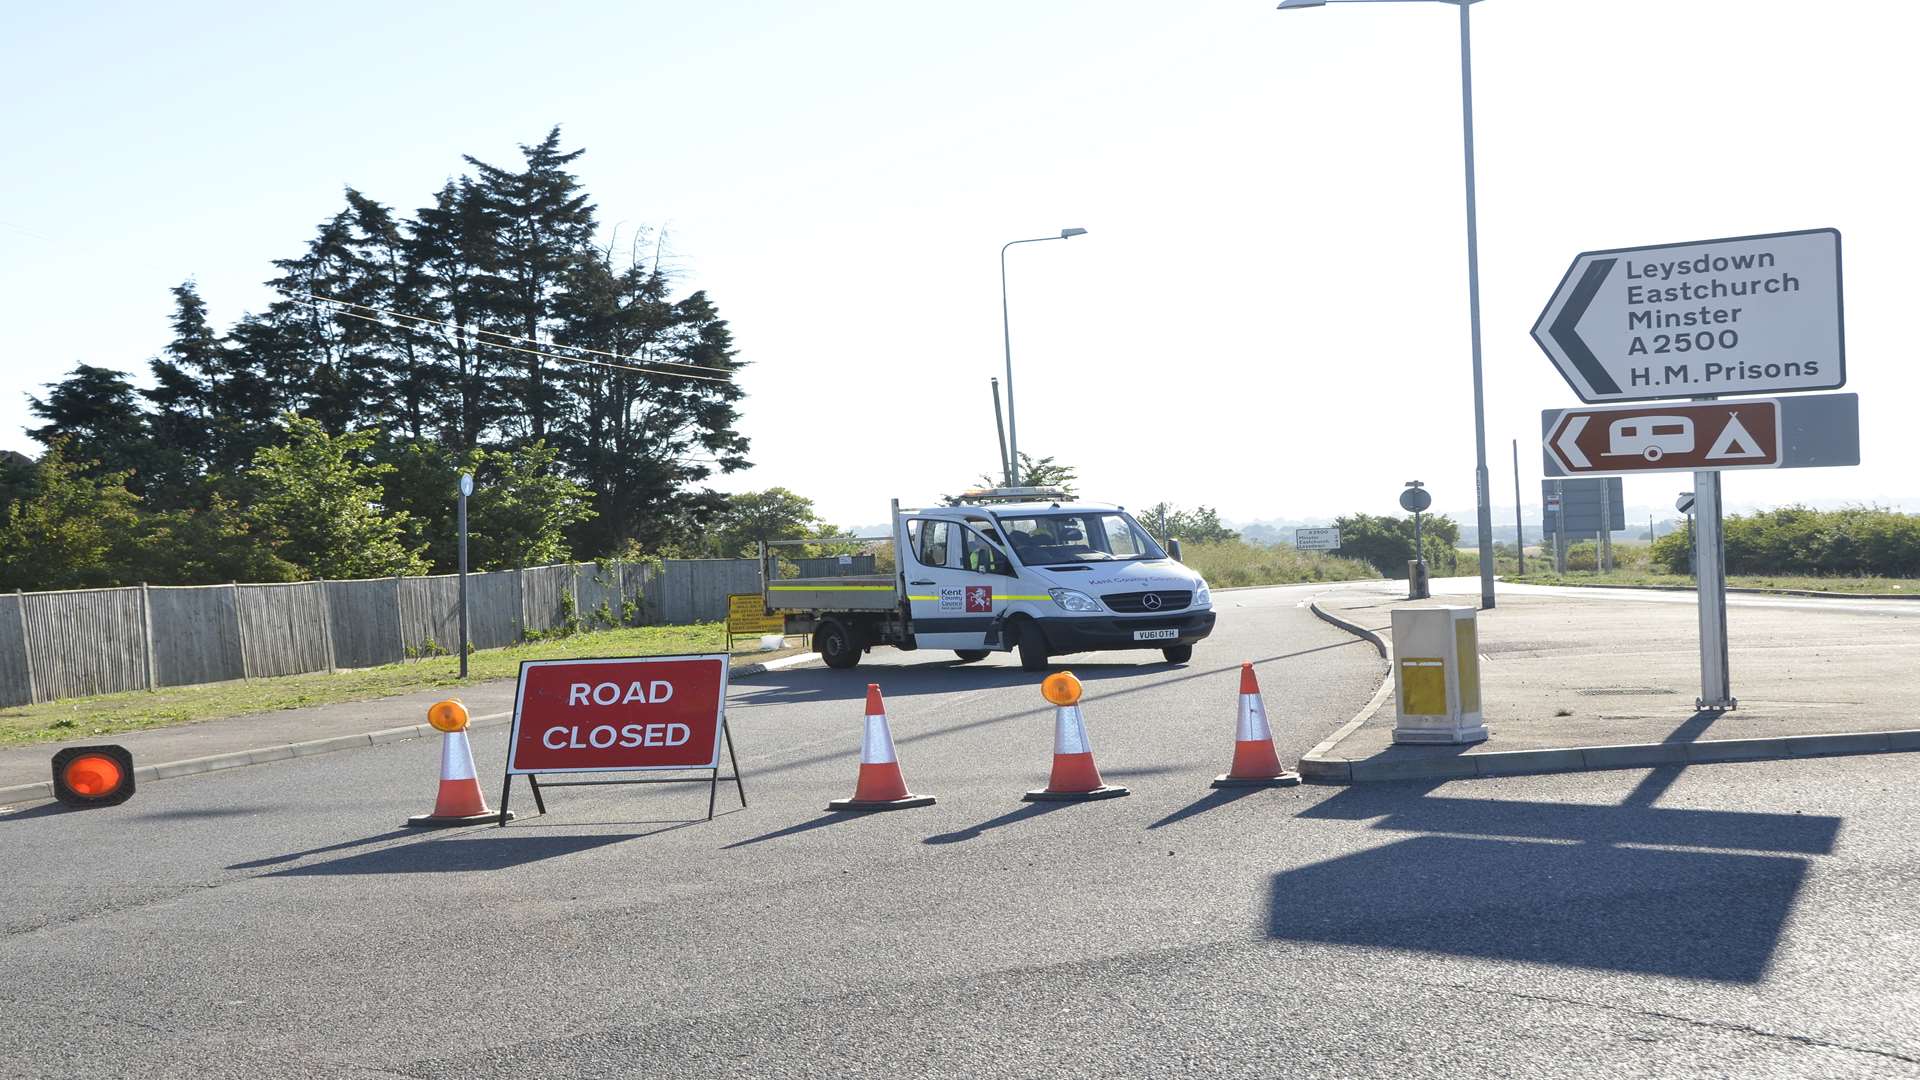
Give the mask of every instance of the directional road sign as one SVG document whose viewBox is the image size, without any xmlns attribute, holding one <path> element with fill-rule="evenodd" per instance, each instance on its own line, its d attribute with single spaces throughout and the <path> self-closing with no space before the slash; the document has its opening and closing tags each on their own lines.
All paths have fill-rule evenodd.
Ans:
<svg viewBox="0 0 1920 1080">
<path fill-rule="evenodd" d="M 1845 380 L 1839 231 L 1822 229 L 1666 245 L 1587 252 L 1578 255 L 1532 330 L 1533 336 L 1582 400 L 1590 403 L 1720 395 L 1765 394 L 1839 388 Z"/>
<path fill-rule="evenodd" d="M 1339 528 L 1296 528 L 1294 537 L 1296 549 L 1303 551 L 1332 551 L 1339 550 L 1341 545 Z"/>
<path fill-rule="evenodd" d="M 1543 411 L 1544 474 L 1551 477 L 1667 471 L 1818 467 L 1858 464 L 1858 396 L 1850 394 L 1613 406 Z"/>
<path fill-rule="evenodd" d="M 1623 482 L 1619 477 L 1585 477 L 1561 479 L 1546 479 L 1542 481 L 1543 509 L 1541 530 L 1544 536 L 1560 531 L 1575 536 L 1591 536 L 1610 528 L 1613 532 L 1625 529 Z"/>
</svg>

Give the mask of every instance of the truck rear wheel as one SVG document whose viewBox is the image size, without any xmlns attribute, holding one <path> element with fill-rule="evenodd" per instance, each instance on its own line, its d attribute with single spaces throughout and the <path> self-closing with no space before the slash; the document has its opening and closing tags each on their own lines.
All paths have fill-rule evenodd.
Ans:
<svg viewBox="0 0 1920 1080">
<path fill-rule="evenodd" d="M 955 650 L 956 655 L 960 662 L 967 663 L 974 662 L 985 658 L 990 654 L 990 650 Z"/>
<path fill-rule="evenodd" d="M 1193 644 L 1165 647 L 1162 651 L 1166 662 L 1173 664 L 1184 664 L 1191 660 L 1194 649 Z"/>
<path fill-rule="evenodd" d="M 1028 671 L 1036 671 L 1045 670 L 1049 665 L 1049 653 L 1044 631 L 1035 623 L 1030 620 L 1022 620 L 1017 625 L 1017 647 L 1022 669 Z"/>
<path fill-rule="evenodd" d="M 813 646 L 830 669 L 850 669 L 857 665 L 861 656 L 861 650 L 855 643 L 847 627 L 837 620 L 830 619 L 819 622 L 813 633 Z"/>
</svg>

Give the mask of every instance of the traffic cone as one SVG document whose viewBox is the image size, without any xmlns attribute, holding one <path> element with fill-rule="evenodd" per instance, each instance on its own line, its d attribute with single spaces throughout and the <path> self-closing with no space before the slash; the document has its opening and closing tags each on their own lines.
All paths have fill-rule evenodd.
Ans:
<svg viewBox="0 0 1920 1080">
<path fill-rule="evenodd" d="M 1085 801 L 1122 797 L 1131 793 L 1126 787 L 1105 784 L 1094 761 L 1090 743 L 1078 705 L 1082 691 L 1081 684 L 1072 673 L 1063 671 L 1049 676 L 1042 684 L 1043 696 L 1056 706 L 1054 753 L 1049 783 L 1046 788 L 1026 791 L 1023 801 Z"/>
<path fill-rule="evenodd" d="M 1229 773 L 1216 777 L 1211 785 L 1215 788 L 1292 786 L 1301 783 L 1299 774 L 1284 769 L 1279 760 L 1252 663 L 1242 663 L 1239 709 L 1234 757 Z"/>
<path fill-rule="evenodd" d="M 935 805 L 935 796 L 910 794 L 898 763 L 880 689 L 877 684 L 868 684 L 865 725 L 856 791 L 851 798 L 831 801 L 826 808 L 830 811 L 883 811 Z"/>
<path fill-rule="evenodd" d="M 443 733 L 440 779 L 435 807 L 432 813 L 409 817 L 405 823 L 410 826 L 442 827 L 484 823 L 502 823 L 515 817 L 512 811 L 494 812 L 489 810 L 480 787 L 466 729 L 469 719 L 468 711 L 457 699 L 437 703 L 429 709 L 429 723 Z"/>
</svg>

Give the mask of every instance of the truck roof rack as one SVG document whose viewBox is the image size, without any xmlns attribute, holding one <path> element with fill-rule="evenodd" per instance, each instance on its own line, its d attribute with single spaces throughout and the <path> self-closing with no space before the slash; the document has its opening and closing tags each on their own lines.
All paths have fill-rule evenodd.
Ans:
<svg viewBox="0 0 1920 1080">
<path fill-rule="evenodd" d="M 1072 497 L 1066 492 L 1058 488 L 1048 487 L 997 487 L 967 490 L 957 497 L 964 503 L 1030 502 L 1067 500 Z"/>
</svg>

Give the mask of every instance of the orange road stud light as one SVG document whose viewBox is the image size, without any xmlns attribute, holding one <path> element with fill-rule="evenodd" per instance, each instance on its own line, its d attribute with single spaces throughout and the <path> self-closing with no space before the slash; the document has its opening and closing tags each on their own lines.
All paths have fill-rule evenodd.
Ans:
<svg viewBox="0 0 1920 1080">
<path fill-rule="evenodd" d="M 52 760 L 52 781 L 54 797 L 63 804 L 74 807 L 91 807 L 117 805 L 128 800 L 135 792 L 134 764 L 131 753 L 119 745 L 68 747 L 56 753 Z"/>
</svg>

